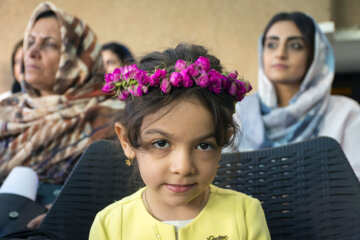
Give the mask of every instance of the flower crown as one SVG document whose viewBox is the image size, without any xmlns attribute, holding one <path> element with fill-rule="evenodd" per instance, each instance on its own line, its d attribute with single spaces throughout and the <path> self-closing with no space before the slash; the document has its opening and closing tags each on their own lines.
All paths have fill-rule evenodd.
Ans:
<svg viewBox="0 0 360 240">
<path fill-rule="evenodd" d="M 153 73 L 149 73 L 140 69 L 134 63 L 134 65 L 117 68 L 111 73 L 104 74 L 106 83 L 102 89 L 103 92 L 116 94 L 119 100 L 124 101 L 131 95 L 137 97 L 147 94 L 150 87 L 158 87 L 164 94 L 168 94 L 173 87 L 180 88 L 180 87 L 189 88 L 196 86 L 207 89 L 217 94 L 225 92 L 234 97 L 236 101 L 241 101 L 247 92 L 249 92 L 252 88 L 250 84 L 242 79 L 238 79 L 238 72 L 234 71 L 226 74 L 223 74 L 214 69 L 210 69 L 210 62 L 208 58 L 200 56 L 194 63 L 189 65 L 183 60 L 177 60 L 175 67 L 175 71 L 169 74 L 165 69 L 158 69 Z"/>
</svg>

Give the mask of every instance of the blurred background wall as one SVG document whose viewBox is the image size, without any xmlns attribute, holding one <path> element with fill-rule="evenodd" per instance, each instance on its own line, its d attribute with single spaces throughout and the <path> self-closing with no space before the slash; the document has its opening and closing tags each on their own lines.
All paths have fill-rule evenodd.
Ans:
<svg viewBox="0 0 360 240">
<path fill-rule="evenodd" d="M 138 57 L 154 50 L 162 50 L 169 47 L 173 47 L 180 42 L 190 42 L 204 45 L 213 54 L 220 58 L 226 70 L 236 69 L 257 88 L 257 41 L 267 22 L 274 14 L 280 11 L 293 11 L 298 10 L 310 14 L 317 22 L 334 21 L 342 27 L 353 27 L 360 22 L 360 0 L 256 0 L 117 0 L 51 0 L 55 5 L 77 16 L 89 24 L 96 33 L 101 43 L 115 40 L 124 43 Z M 12 81 L 10 57 L 14 45 L 23 35 L 28 20 L 36 6 L 43 1 L 39 0 L 0 0 L 0 92 L 8 90 Z"/>
</svg>

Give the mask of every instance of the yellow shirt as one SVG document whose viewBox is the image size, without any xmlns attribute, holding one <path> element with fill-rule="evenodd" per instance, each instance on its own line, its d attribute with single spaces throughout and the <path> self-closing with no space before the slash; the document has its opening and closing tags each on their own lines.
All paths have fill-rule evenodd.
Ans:
<svg viewBox="0 0 360 240">
<path fill-rule="evenodd" d="M 195 219 L 185 226 L 179 229 L 178 236 L 178 240 L 268 240 L 270 237 L 265 218 L 260 202 L 258 200 L 241 193 L 231 190 L 219 188 L 210 184 L 210 197 L 205 207 L 198 215 Z M 119 240 L 123 239 L 130 240 L 176 240 L 175 227 L 160 221 L 151 216 L 146 209 L 141 198 L 144 187 L 135 193 L 121 200 L 110 205 L 98 213 L 91 228 L 89 240 Z"/>
</svg>

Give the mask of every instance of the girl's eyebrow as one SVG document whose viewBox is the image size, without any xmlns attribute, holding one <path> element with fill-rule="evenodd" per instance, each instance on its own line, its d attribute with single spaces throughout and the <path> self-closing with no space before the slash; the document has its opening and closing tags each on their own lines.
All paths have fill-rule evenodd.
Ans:
<svg viewBox="0 0 360 240">
<path fill-rule="evenodd" d="M 155 129 L 150 129 L 144 132 L 144 135 L 148 135 L 157 134 L 163 135 L 164 137 L 169 138 L 173 137 L 173 135 L 163 131 L 159 129 L 153 128 Z M 202 136 L 197 137 L 196 140 L 202 140 L 207 139 L 213 137 L 215 138 L 215 133 L 213 132 L 209 132 L 211 133 L 207 133 Z"/>
<path fill-rule="evenodd" d="M 159 134 L 164 136 L 168 138 L 172 136 L 172 135 L 165 132 L 159 129 L 155 128 L 151 129 L 150 129 L 144 132 L 144 135 L 146 135 Z"/>
</svg>

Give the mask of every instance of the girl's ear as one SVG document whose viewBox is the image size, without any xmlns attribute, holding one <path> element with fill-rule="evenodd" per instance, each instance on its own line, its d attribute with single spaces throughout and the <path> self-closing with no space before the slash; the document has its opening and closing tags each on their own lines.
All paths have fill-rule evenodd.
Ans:
<svg viewBox="0 0 360 240">
<path fill-rule="evenodd" d="M 125 154 L 129 159 L 131 159 L 135 158 L 136 155 L 128 138 L 127 131 L 127 130 L 121 123 L 117 122 L 115 124 L 115 130 L 119 139 Z"/>
</svg>

